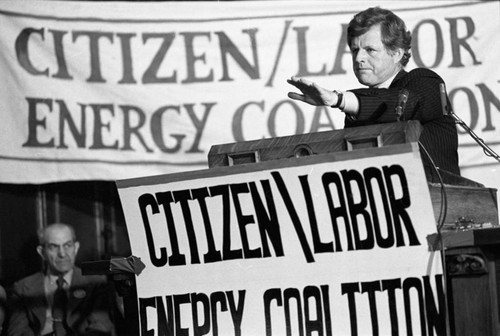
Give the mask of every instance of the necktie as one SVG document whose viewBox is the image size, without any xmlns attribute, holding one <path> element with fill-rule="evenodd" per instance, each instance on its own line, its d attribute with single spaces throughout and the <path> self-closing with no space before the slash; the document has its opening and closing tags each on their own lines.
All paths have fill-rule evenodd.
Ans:
<svg viewBox="0 0 500 336">
<path fill-rule="evenodd" d="M 54 299 L 52 311 L 53 323 L 54 334 L 57 336 L 62 336 L 66 335 L 66 330 L 64 326 L 66 314 L 66 310 L 67 298 L 65 291 L 63 287 L 64 281 L 63 277 L 59 277 L 56 281 L 57 284 L 57 288 L 54 294 Z"/>
</svg>

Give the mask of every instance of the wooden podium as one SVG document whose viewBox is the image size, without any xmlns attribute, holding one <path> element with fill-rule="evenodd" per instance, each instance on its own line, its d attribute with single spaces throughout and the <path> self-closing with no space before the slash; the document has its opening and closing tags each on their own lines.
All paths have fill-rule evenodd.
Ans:
<svg viewBox="0 0 500 336">
<path fill-rule="evenodd" d="M 500 226 L 498 222 L 497 190 L 456 175 L 444 171 L 440 171 L 444 184 L 428 183 L 436 222 L 442 224 L 441 237 L 434 235 L 429 237 L 429 247 L 436 249 L 444 249 L 446 257 L 446 265 L 450 329 L 452 335 L 500 335 L 499 317 L 500 273 Z M 422 128 L 417 120 L 305 134 L 218 145 L 212 147 L 208 156 L 209 167 L 227 166 L 313 155 L 331 155 L 334 161 L 336 152 L 354 151 L 418 141 Z"/>
<path fill-rule="evenodd" d="M 500 226 L 498 222 L 498 215 L 496 189 L 487 188 L 477 183 L 455 175 L 443 172 L 443 184 L 428 183 L 435 218 L 442 228 L 438 234 L 428 236 L 429 249 L 445 251 L 445 264 L 450 331 L 452 335 L 500 335 L 499 319 L 500 267 Z M 411 142 L 417 142 L 422 128 L 419 122 L 415 121 L 401 122 L 339 130 L 218 145 L 212 147 L 208 156 L 209 168 L 250 164 L 257 162 L 315 155 L 329 155 L 328 159 L 335 163 L 336 158 L 345 157 L 346 151 L 358 151 L 356 157 L 369 152 L 372 148 L 388 146 Z M 93 262 L 82 265 L 84 274 L 102 274 L 111 275 L 120 295 L 124 297 L 126 327 L 123 335 L 134 335 L 138 333 L 137 297 L 134 280 L 141 263 L 128 261 L 125 268 L 121 267 L 123 260 L 118 263 L 111 261 Z M 111 267 L 115 264 L 120 267 Z"/>
<path fill-rule="evenodd" d="M 322 132 L 272 138 L 250 141 L 224 144 L 212 146 L 208 156 L 209 167 L 228 166 L 257 162 L 307 156 L 328 154 L 333 156 L 339 152 L 362 150 L 418 141 L 422 128 L 418 121 L 405 121 L 394 123 L 382 124 Z M 428 183 L 437 222 L 442 211 L 443 199 L 443 193 L 446 192 L 446 210 L 445 227 L 463 226 L 465 222 L 472 222 L 476 224 L 476 228 L 487 223 L 498 226 L 497 190 L 493 188 L 487 188 L 477 182 L 440 170 L 440 173 L 446 188 L 437 183 Z"/>
<path fill-rule="evenodd" d="M 327 154 L 371 148 L 418 141 L 422 128 L 418 121 L 408 121 L 404 122 L 384 124 L 305 134 L 279 137 L 211 146 L 208 156 L 208 163 L 210 168 L 221 166 L 229 166 L 241 164 L 321 154 Z"/>
</svg>

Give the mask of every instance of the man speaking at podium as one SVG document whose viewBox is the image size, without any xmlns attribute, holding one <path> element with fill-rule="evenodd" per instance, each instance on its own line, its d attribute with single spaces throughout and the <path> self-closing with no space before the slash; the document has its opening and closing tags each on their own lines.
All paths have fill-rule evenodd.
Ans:
<svg viewBox="0 0 500 336">
<path fill-rule="evenodd" d="M 446 113 L 443 102 L 448 102 L 441 77 L 431 70 L 419 68 L 406 72 L 404 68 L 410 59 L 411 35 L 402 19 L 389 10 L 376 7 L 367 9 L 355 15 L 349 24 L 347 31 L 347 41 L 352 55 L 354 72 L 359 82 L 369 87 L 342 92 L 327 90 L 312 82 L 302 78 L 293 77 L 287 81 L 302 92 L 288 92 L 289 98 L 305 102 L 317 106 L 329 106 L 339 109 L 345 113 L 345 127 L 351 127 L 408 120 L 419 120 L 423 127 L 419 143 L 425 171 L 429 181 L 438 182 L 434 167 L 459 175 L 458 156 L 458 136 L 454 119 Z"/>
</svg>

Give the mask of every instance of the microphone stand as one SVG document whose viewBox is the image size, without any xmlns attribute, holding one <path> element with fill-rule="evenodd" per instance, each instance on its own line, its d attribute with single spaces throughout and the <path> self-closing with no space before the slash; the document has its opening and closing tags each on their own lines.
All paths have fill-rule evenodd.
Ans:
<svg viewBox="0 0 500 336">
<path fill-rule="evenodd" d="M 455 123 L 459 125 L 483 148 L 483 152 L 484 152 L 486 156 L 491 157 L 495 159 L 499 162 L 500 162 L 500 156 L 494 151 L 484 142 L 482 138 L 478 137 L 476 133 L 461 119 L 450 109 L 449 114 L 451 116 L 455 119 Z"/>
<path fill-rule="evenodd" d="M 451 107 L 447 104 L 448 100 L 447 100 L 445 84 L 441 82 L 440 87 L 441 102 L 444 114 L 447 114 L 454 118 L 456 124 L 460 125 L 482 148 L 486 156 L 491 157 L 495 159 L 500 163 L 500 156 L 495 152 L 484 142 L 482 138 L 478 137 L 472 129 L 460 118 L 456 115 Z"/>
</svg>

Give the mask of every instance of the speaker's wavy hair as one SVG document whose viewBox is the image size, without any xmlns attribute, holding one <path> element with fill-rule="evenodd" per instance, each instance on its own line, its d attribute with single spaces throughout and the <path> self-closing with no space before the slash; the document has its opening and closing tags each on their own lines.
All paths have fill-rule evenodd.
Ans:
<svg viewBox="0 0 500 336">
<path fill-rule="evenodd" d="M 349 47 L 351 47 L 353 39 L 362 35 L 368 31 L 373 26 L 379 24 L 381 25 L 382 42 L 387 49 L 391 51 L 395 51 L 399 48 L 403 49 L 404 53 L 400 63 L 403 67 L 406 66 L 411 56 L 410 50 L 411 46 L 411 34 L 407 29 L 403 20 L 392 12 L 392 11 L 378 7 L 371 7 L 355 15 L 350 22 L 347 29 L 347 39 Z"/>
</svg>

